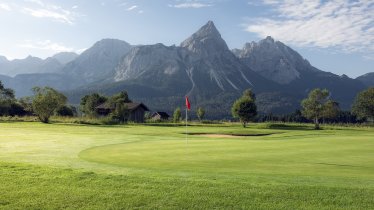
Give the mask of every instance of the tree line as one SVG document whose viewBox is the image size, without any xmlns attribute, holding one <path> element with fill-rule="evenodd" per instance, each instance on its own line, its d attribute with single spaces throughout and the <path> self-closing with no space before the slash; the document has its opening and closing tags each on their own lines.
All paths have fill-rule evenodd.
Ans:
<svg viewBox="0 0 374 210">
<path fill-rule="evenodd" d="M 65 95 L 50 87 L 33 87 L 33 96 L 24 97 L 17 100 L 13 90 L 5 87 L 0 80 L 0 116 L 20 116 L 33 115 L 37 116 L 40 121 L 44 123 L 48 123 L 51 116 L 55 115 L 58 116 L 76 116 L 78 111 L 76 108 L 67 104 L 67 98 Z M 116 107 L 109 115 L 109 119 L 122 123 L 126 120 L 129 113 L 125 104 L 131 102 L 126 91 L 123 91 L 110 97 L 105 96 L 95 93 L 82 97 L 79 109 L 85 116 L 92 117 L 96 117 L 100 114 L 97 111 L 96 107 L 104 103 L 110 107 Z"/>
<path fill-rule="evenodd" d="M 41 122 L 48 123 L 50 116 L 54 115 L 65 116 L 73 116 L 76 111 L 74 107 L 67 105 L 67 97 L 52 88 L 48 87 L 33 87 L 34 96 L 30 97 L 24 97 L 18 100 L 15 98 L 14 91 L 8 88 L 5 88 L 0 80 L 0 116 L 15 116 L 36 115 Z"/>
<path fill-rule="evenodd" d="M 333 123 L 335 122 L 352 123 L 359 123 L 367 121 L 374 121 L 374 86 L 357 94 L 354 102 L 351 111 L 342 111 L 339 107 L 339 103 L 331 98 L 328 90 L 318 88 L 311 91 L 308 96 L 301 103 L 302 109 L 290 114 L 282 115 L 262 114 L 258 115 L 257 110 L 255 94 L 249 89 L 244 91 L 242 96 L 233 103 L 231 110 L 232 116 L 240 121 L 245 128 L 249 121 L 259 122 L 272 121 L 295 122 L 313 122 L 318 130 L 321 122 Z M 17 100 L 13 90 L 5 87 L 0 80 L 0 116 L 17 116 L 34 115 L 38 117 L 41 122 L 48 123 L 51 115 L 64 116 L 72 116 L 77 115 L 78 110 L 74 107 L 68 105 L 66 96 L 50 87 L 33 87 L 34 96 L 24 97 Z M 92 117 L 97 117 L 100 115 L 96 107 L 102 104 L 113 108 L 108 117 L 113 121 L 121 123 L 125 122 L 129 114 L 129 112 L 125 104 L 131 102 L 127 92 L 123 91 L 110 97 L 94 93 L 81 98 L 79 109 L 85 116 Z M 196 111 L 198 119 L 202 121 L 205 115 L 205 109 L 199 106 Z M 173 121 L 178 123 L 181 119 L 181 111 L 178 107 L 173 114 Z"/>
<path fill-rule="evenodd" d="M 326 89 L 320 89 L 318 88 L 310 91 L 308 97 L 301 101 L 302 111 L 297 110 L 294 114 L 288 115 L 284 115 L 283 117 L 268 115 L 264 115 L 257 119 L 257 121 L 277 121 L 281 120 L 286 122 L 307 122 L 311 121 L 315 124 L 315 129 L 319 129 L 321 121 L 326 122 L 348 122 L 353 123 L 369 121 L 374 121 L 374 88 L 372 87 L 357 94 L 351 110 L 350 112 L 340 110 L 338 102 L 331 99 L 329 91 Z M 244 91 L 243 95 L 233 103 L 232 110 L 231 109 L 233 117 L 239 119 L 244 128 L 249 121 L 256 121 L 257 112 L 257 108 L 255 102 L 256 98 L 254 93 L 250 89 Z"/>
</svg>

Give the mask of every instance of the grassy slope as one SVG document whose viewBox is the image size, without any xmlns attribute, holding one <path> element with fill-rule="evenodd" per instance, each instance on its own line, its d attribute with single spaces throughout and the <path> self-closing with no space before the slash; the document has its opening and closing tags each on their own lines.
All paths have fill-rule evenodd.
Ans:
<svg viewBox="0 0 374 210">
<path fill-rule="evenodd" d="M 267 126 L 262 124 L 246 129 L 244 133 L 277 133 L 269 136 L 257 136 L 215 139 L 193 135 L 188 137 L 190 142 L 186 145 L 183 127 L 128 126 L 122 127 L 63 125 L 44 125 L 37 123 L 0 123 L 1 130 L 0 137 L 0 178 L 3 183 L 0 187 L 0 208 L 101 208 L 105 207 L 144 208 L 268 208 L 280 209 L 285 208 L 342 208 L 365 209 L 374 208 L 374 129 L 360 129 L 344 128 L 332 130 L 314 131 L 302 126 L 299 130 L 270 129 L 260 129 Z M 194 126 L 189 128 L 190 132 L 201 133 L 243 133 L 243 129 L 239 127 Z"/>
</svg>

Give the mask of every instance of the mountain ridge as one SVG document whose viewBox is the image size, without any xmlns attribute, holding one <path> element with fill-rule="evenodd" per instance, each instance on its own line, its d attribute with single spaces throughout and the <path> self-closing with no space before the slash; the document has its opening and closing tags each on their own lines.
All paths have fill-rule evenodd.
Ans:
<svg viewBox="0 0 374 210">
<path fill-rule="evenodd" d="M 213 22 L 210 21 L 195 32 L 178 46 L 172 46 L 168 47 L 162 44 L 149 45 L 134 47 L 122 60 L 116 70 L 115 82 L 124 81 L 132 82 L 137 81 L 141 78 L 140 84 L 152 85 L 159 78 L 163 80 L 164 84 L 158 83 L 153 87 L 159 87 L 165 84 L 170 84 L 165 88 L 176 86 L 182 82 L 184 88 L 190 86 L 188 91 L 182 94 L 189 95 L 195 93 L 204 92 L 217 93 L 221 91 L 240 92 L 247 88 L 253 87 L 254 83 L 250 81 L 249 77 L 256 79 L 260 77 L 249 68 L 242 64 L 229 49 L 226 43 L 221 37 Z M 175 77 L 179 79 L 174 81 Z"/>
<path fill-rule="evenodd" d="M 195 107 L 202 106 L 214 113 L 209 114 L 224 117 L 230 116 L 230 108 L 233 101 L 242 94 L 243 90 L 250 88 L 256 93 L 259 112 L 274 113 L 283 113 L 293 111 L 299 107 L 300 101 L 313 88 L 326 88 L 330 90 L 334 99 L 338 100 L 344 109 L 348 109 L 356 93 L 367 87 L 359 80 L 322 71 L 314 67 L 298 53 L 286 45 L 269 37 L 257 42 L 246 43 L 243 48 L 230 50 L 225 41 L 212 21 L 208 22 L 193 33 L 178 46 L 167 46 L 163 44 L 145 45 L 134 46 L 124 41 L 113 39 L 103 39 L 99 41 L 80 55 L 67 63 L 55 73 L 45 74 L 23 74 L 15 78 L 0 76 L 11 88 L 16 86 L 17 92 L 21 91 L 23 95 L 31 92 L 23 90 L 33 85 L 49 85 L 65 92 L 72 103 L 77 104 L 83 95 L 95 92 L 110 95 L 126 89 L 134 100 L 145 102 L 152 110 L 163 110 L 171 112 L 176 106 L 183 106 L 183 97 L 188 94 Z M 4 58 L 0 58 L 0 66 L 8 61 Z M 31 57 L 28 60 L 38 60 Z M 58 60 L 52 57 L 50 61 Z"/>
<path fill-rule="evenodd" d="M 306 71 L 321 71 L 314 67 L 305 59 L 298 53 L 286 45 L 279 41 L 275 41 L 272 37 L 269 36 L 264 39 L 258 42 L 245 43 L 245 44 L 241 50 L 237 49 L 233 50 L 240 60 L 255 71 L 263 76 L 272 80 L 280 84 L 288 84 L 294 80 L 300 78 L 300 74 Z"/>
<path fill-rule="evenodd" d="M 367 73 L 356 78 L 356 80 L 358 80 L 362 82 L 369 87 L 373 87 L 374 85 L 374 72 L 371 72 Z"/>
<path fill-rule="evenodd" d="M 86 84 L 108 77 L 112 76 L 114 73 L 114 69 L 120 60 L 132 47 L 130 44 L 124 41 L 116 39 L 102 39 L 94 44 L 93 46 L 85 51 L 78 57 L 72 61 L 66 64 L 62 70 L 62 74 L 77 77 L 81 79 L 81 84 Z"/>
<path fill-rule="evenodd" d="M 56 59 L 51 57 L 49 57 L 43 60 L 43 59 L 37 57 L 29 56 L 23 59 L 15 59 L 10 61 L 3 57 L 2 58 L 0 62 L 0 74 L 9 76 L 13 77 L 19 74 L 34 73 L 48 73 L 57 72 L 61 69 L 63 65 Z"/>
</svg>

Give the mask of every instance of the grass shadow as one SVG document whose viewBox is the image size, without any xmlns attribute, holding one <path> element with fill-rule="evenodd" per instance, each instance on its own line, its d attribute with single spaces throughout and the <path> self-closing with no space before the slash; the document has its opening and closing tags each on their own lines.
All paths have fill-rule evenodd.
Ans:
<svg viewBox="0 0 374 210">
<path fill-rule="evenodd" d="M 186 127 L 186 124 L 176 123 L 143 123 L 139 124 L 133 124 L 136 125 L 152 126 L 159 127 Z M 188 127 L 230 127 L 230 125 L 220 124 L 187 124 Z"/>
<path fill-rule="evenodd" d="M 286 130 L 315 130 L 314 127 L 314 126 L 303 125 L 289 124 L 267 124 L 265 128 L 269 129 Z M 318 129 L 321 130 L 323 130 L 323 128 Z"/>
<path fill-rule="evenodd" d="M 196 136 L 203 135 L 220 135 L 231 136 L 238 137 L 255 136 L 267 136 L 275 134 L 276 133 L 188 133 L 186 134 L 188 135 L 198 135 Z M 185 134 L 187 133 L 181 133 L 181 134 Z"/>
<path fill-rule="evenodd" d="M 330 163 L 326 163 L 320 162 L 322 163 L 316 163 L 314 164 L 325 165 L 332 166 L 347 167 L 362 167 L 360 166 L 351 165 L 345 164 L 340 164 Z"/>
</svg>

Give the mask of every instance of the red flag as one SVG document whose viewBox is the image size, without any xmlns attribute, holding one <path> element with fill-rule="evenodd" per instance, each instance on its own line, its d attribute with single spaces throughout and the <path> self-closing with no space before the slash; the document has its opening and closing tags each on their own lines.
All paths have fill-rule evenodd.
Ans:
<svg viewBox="0 0 374 210">
<path fill-rule="evenodd" d="M 188 97 L 187 96 L 185 97 L 186 101 L 186 107 L 189 111 L 190 110 L 190 106 L 191 108 L 190 103 Z"/>
</svg>

